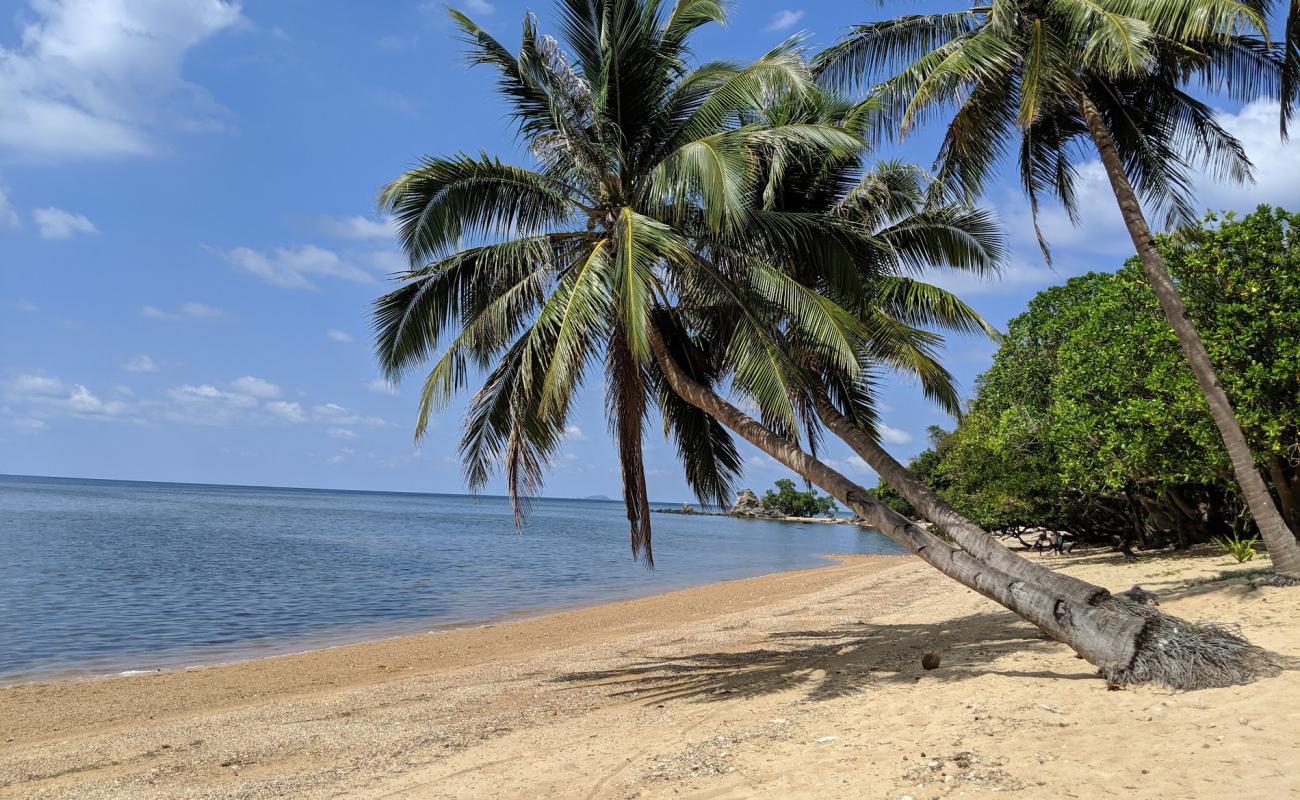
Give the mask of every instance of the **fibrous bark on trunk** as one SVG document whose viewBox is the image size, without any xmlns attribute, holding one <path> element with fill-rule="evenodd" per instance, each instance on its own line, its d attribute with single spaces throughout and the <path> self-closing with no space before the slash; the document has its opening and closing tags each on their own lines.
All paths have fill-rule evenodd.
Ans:
<svg viewBox="0 0 1300 800">
<path fill-rule="evenodd" d="M 1275 505 L 1254 459 L 1231 404 L 1220 384 L 1208 354 L 1160 253 L 1101 113 L 1085 93 L 1078 96 L 1079 107 L 1107 174 L 1146 277 L 1189 362 L 1229 455 L 1237 482 L 1270 554 L 1274 570 L 1284 583 L 1300 583 L 1300 546 Z"/>
</svg>

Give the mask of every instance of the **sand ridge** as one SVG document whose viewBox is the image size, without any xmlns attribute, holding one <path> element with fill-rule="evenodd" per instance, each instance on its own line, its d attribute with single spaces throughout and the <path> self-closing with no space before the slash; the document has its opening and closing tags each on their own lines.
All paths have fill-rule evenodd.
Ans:
<svg viewBox="0 0 1300 800">
<path fill-rule="evenodd" d="M 1000 608 L 907 557 L 850 557 L 835 566 L 722 583 L 486 628 L 403 638 L 206 669 L 0 689 L 0 798 L 363 798 L 916 797 L 1283 797 L 1300 795 L 1300 673 L 1293 671 L 1250 686 L 1188 693 L 1149 688 L 1109 691 L 1090 666 Z M 1186 618 L 1240 623 L 1251 640 L 1289 656 L 1300 656 L 1300 591 L 1250 587 L 1246 580 L 1206 580 L 1259 566 L 1230 567 L 1222 557 L 1163 557 L 1125 565 L 1109 554 L 1044 559 L 1115 590 L 1138 582 L 1163 594 L 1166 609 Z M 943 666 L 929 673 L 918 664 L 924 651 L 942 652 Z"/>
</svg>

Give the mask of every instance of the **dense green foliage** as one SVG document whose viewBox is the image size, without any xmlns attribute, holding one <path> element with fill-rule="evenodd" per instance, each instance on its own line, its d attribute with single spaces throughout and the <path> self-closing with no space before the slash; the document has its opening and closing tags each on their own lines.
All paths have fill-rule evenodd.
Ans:
<svg viewBox="0 0 1300 800">
<path fill-rule="evenodd" d="M 789 479 L 780 479 L 775 482 L 776 490 L 767 490 L 761 500 L 764 509 L 772 513 L 795 517 L 811 517 L 821 515 L 832 516 L 837 507 L 833 498 L 827 495 L 820 495 L 814 490 L 802 491 L 796 488 L 794 481 Z"/>
<path fill-rule="evenodd" d="M 1072 531 L 1081 536 L 1149 546 L 1192 543 L 1251 526 L 1234 492 L 1231 468 L 1189 368 L 1138 266 L 1132 261 L 1115 273 L 1090 273 L 1041 292 L 1011 325 L 991 368 L 980 378 L 969 410 L 953 434 L 934 436 L 934 445 L 911 463 L 915 472 L 963 512 L 987 528 L 1010 533 L 1037 525 Z M 1208 217 L 1201 226 L 1159 241 L 1248 437 L 1292 525 L 1296 523 L 1297 462 L 1300 458 L 1300 215 L 1264 207 L 1245 217 Z M 881 495 L 895 505 L 902 501 L 883 489 Z"/>
</svg>

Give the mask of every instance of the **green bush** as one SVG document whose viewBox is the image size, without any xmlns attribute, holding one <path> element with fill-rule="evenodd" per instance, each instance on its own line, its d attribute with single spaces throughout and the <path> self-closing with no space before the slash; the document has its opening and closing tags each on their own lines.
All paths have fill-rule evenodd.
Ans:
<svg viewBox="0 0 1300 800">
<path fill-rule="evenodd" d="M 1237 563 L 1243 563 L 1252 560 L 1258 554 L 1254 547 L 1259 538 L 1253 536 L 1248 540 L 1242 539 L 1237 533 L 1230 537 L 1215 538 L 1215 543 L 1223 554 L 1233 557 Z"/>
<path fill-rule="evenodd" d="M 815 490 L 801 491 L 796 488 L 794 481 L 787 479 L 782 479 L 775 482 L 776 491 L 768 490 L 760 501 L 763 506 L 769 512 L 785 516 L 804 517 L 811 517 L 820 515 L 833 516 L 837 507 L 831 496 L 819 496 Z"/>
</svg>

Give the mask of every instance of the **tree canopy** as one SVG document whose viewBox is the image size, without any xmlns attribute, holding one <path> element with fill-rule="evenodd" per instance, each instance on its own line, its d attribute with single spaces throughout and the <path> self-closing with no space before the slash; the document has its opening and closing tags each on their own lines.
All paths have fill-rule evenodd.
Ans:
<svg viewBox="0 0 1300 800">
<path fill-rule="evenodd" d="M 1234 490 L 1230 465 L 1189 368 L 1138 266 L 1131 260 L 1116 273 L 1092 272 L 1041 292 L 1010 325 L 992 367 L 978 379 L 976 394 L 955 432 L 936 437 L 932 447 L 912 462 L 913 468 L 958 509 L 985 526 L 1007 532 L 1037 525 L 1141 544 L 1189 543 L 1250 522 Z M 1264 206 L 1249 215 L 1208 215 L 1200 226 L 1160 238 L 1158 244 L 1174 273 L 1254 450 L 1285 512 L 1295 521 L 1296 466 L 1300 453 L 1300 215 Z M 891 491 L 881 495 L 897 505 Z"/>
<path fill-rule="evenodd" d="M 800 491 L 792 479 L 780 479 L 775 482 L 775 490 L 768 489 L 760 501 L 767 511 L 785 516 L 800 517 L 811 517 L 821 515 L 833 515 L 837 507 L 833 497 L 818 494 L 815 490 Z"/>
</svg>

